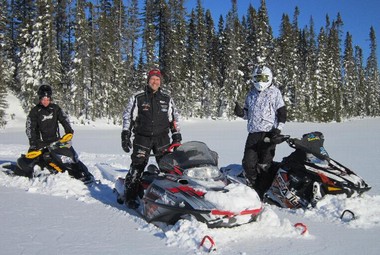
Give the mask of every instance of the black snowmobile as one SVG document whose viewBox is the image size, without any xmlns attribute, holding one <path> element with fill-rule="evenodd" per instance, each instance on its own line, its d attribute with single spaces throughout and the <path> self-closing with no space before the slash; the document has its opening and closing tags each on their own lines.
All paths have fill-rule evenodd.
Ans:
<svg viewBox="0 0 380 255">
<path fill-rule="evenodd" d="M 361 194 L 367 191 L 371 188 L 362 178 L 346 167 L 329 157 L 328 153 L 323 146 L 324 140 L 324 135 L 320 132 L 316 131 L 303 135 L 302 139 L 292 138 L 288 136 L 283 136 L 277 137 L 277 142 L 286 141 L 290 147 L 296 150 L 287 157 L 283 158 L 283 161 L 279 163 L 274 162 L 268 174 L 272 176 L 273 181 L 266 190 L 262 201 L 286 208 L 306 208 L 313 206 L 325 195 L 329 194 L 334 195 L 341 194 L 345 194 L 349 197 L 356 193 Z"/>
<path fill-rule="evenodd" d="M 211 150 L 203 142 L 194 141 L 184 143 L 171 152 L 163 156 L 159 163 L 158 168 L 154 165 L 149 165 L 144 173 L 141 185 L 139 199 L 140 207 L 136 210 L 149 222 L 163 222 L 167 224 L 173 224 L 180 219 L 188 217 L 190 215 L 194 216 L 197 220 L 205 223 L 210 227 L 230 227 L 239 225 L 254 221 L 262 211 L 262 204 L 256 192 L 243 184 L 237 183 L 232 183 L 227 180 L 226 176 L 221 173 L 218 167 L 218 157 L 217 153 Z M 124 203 L 124 179 L 120 178 L 116 180 L 115 189 L 118 194 L 117 202 Z M 239 197 L 239 206 L 233 207 L 233 188 L 246 188 L 244 195 Z M 229 201 L 230 205 L 226 208 L 225 201 Z M 244 203 L 240 202 L 243 197 Z M 224 200 L 224 204 L 219 202 Z"/>
<path fill-rule="evenodd" d="M 3 164 L 2 167 L 9 170 L 7 173 L 32 178 L 44 174 L 44 169 L 48 170 L 49 174 L 54 174 L 67 171 L 71 176 L 82 181 L 86 184 L 94 182 L 94 178 L 85 165 L 78 158 L 77 152 L 73 149 L 71 140 L 72 136 L 71 134 L 65 136 L 61 139 L 46 146 L 38 150 L 28 152 L 27 154 L 22 154 L 20 158 L 18 158 L 16 163 Z M 36 166 L 41 168 L 36 171 Z"/>
</svg>

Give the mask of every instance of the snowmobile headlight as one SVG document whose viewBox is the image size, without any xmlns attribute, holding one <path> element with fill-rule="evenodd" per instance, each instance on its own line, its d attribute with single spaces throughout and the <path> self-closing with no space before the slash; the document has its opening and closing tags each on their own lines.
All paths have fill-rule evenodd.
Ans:
<svg viewBox="0 0 380 255">
<path fill-rule="evenodd" d="M 220 172 L 218 168 L 219 167 L 213 166 L 200 166 L 202 167 L 198 167 L 187 169 L 182 174 L 191 178 L 200 179 L 211 179 L 219 177 L 221 173 Z"/>
<path fill-rule="evenodd" d="M 64 155 L 60 155 L 60 160 L 63 162 L 61 163 L 68 164 L 74 163 L 73 159 L 70 157 Z"/>
</svg>

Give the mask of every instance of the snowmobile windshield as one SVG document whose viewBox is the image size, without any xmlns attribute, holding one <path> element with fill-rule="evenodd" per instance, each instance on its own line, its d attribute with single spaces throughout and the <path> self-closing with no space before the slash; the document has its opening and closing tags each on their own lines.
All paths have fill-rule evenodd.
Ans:
<svg viewBox="0 0 380 255">
<path fill-rule="evenodd" d="M 49 147 L 53 149 L 64 148 L 70 148 L 72 145 L 72 141 L 68 141 L 61 143 L 63 142 L 57 141 L 49 145 Z"/>
<path fill-rule="evenodd" d="M 316 165 L 322 166 L 326 166 L 330 163 L 327 160 L 318 158 L 318 157 L 311 153 L 306 153 L 306 161 L 312 163 Z"/>
<path fill-rule="evenodd" d="M 313 155 L 321 160 L 328 160 L 329 156 L 326 150 L 323 146 L 324 140 L 323 134 L 320 132 L 316 131 L 311 133 L 310 133 L 303 135 L 303 136 L 301 140 L 297 139 L 294 139 L 294 144 L 296 149 L 300 149 L 306 153 L 314 154 Z"/>
<path fill-rule="evenodd" d="M 184 143 L 180 146 L 172 153 L 163 156 L 159 163 L 159 168 L 163 171 L 171 171 L 175 167 L 183 172 L 184 170 L 197 167 L 204 166 L 213 166 L 217 167 L 217 153 L 209 149 L 205 143 L 197 141 L 192 141 Z"/>
</svg>

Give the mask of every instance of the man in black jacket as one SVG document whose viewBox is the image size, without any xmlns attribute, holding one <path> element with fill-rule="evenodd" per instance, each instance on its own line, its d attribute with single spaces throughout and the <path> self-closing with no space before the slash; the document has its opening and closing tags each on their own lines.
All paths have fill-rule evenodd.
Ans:
<svg viewBox="0 0 380 255">
<path fill-rule="evenodd" d="M 48 85 L 41 85 L 38 90 L 39 103 L 31 109 L 27 117 L 26 126 L 26 134 L 29 140 L 29 152 L 40 150 L 54 142 L 61 140 L 59 128 L 59 124 L 61 124 L 65 132 L 65 140 L 70 140 L 74 132 L 69 122 L 69 118 L 64 112 L 59 105 L 52 103 L 52 88 Z M 72 168 L 68 173 L 74 177 L 86 183 L 89 183 L 93 181 L 93 176 L 82 162 L 78 160 L 78 162 L 72 163 Z M 24 165 L 28 165 L 28 167 L 16 167 L 15 174 L 25 176 L 32 178 L 34 170 L 34 165 L 38 164 L 42 167 L 44 167 L 42 158 L 43 154 L 28 164 L 21 164 Z M 25 158 L 21 157 L 19 162 L 24 161 L 29 161 Z M 70 147 L 74 155 L 75 153 L 74 149 Z"/>
<path fill-rule="evenodd" d="M 41 148 L 50 144 L 60 139 L 59 126 L 59 122 L 63 127 L 66 134 L 73 134 L 74 132 L 69 122 L 68 116 L 64 113 L 62 109 L 56 104 L 52 103 L 52 88 L 48 85 L 41 85 L 38 90 L 39 103 L 36 106 L 32 108 L 27 117 L 26 128 L 26 133 L 29 140 L 30 150 L 35 150 Z"/>
<path fill-rule="evenodd" d="M 134 135 L 133 146 L 133 151 L 131 157 L 131 166 L 125 180 L 125 202 L 128 207 L 135 208 L 139 205 L 135 202 L 139 189 L 139 185 L 144 169 L 148 162 L 151 149 L 156 156 L 156 160 L 158 163 L 164 152 L 170 145 L 169 131 L 171 131 L 172 143 L 180 143 L 182 139 L 179 125 L 179 115 L 172 99 L 169 95 L 161 91 L 161 87 L 162 76 L 160 70 L 154 69 L 148 73 L 148 84 L 143 91 L 136 94 L 131 97 L 123 114 L 123 128 L 121 136 L 123 150 L 128 153 L 132 147 L 131 138 L 132 131 Z"/>
</svg>

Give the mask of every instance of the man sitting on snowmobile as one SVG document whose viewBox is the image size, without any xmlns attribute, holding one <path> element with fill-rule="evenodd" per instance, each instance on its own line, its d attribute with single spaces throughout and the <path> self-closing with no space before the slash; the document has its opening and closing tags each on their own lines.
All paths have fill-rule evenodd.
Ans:
<svg viewBox="0 0 380 255">
<path fill-rule="evenodd" d="M 125 179 L 125 202 L 128 207 L 133 208 L 139 207 L 135 200 L 138 194 L 140 182 L 144 169 L 148 162 L 151 150 L 156 154 L 156 160 L 158 164 L 164 152 L 170 146 L 169 129 L 172 134 L 172 144 L 176 143 L 180 143 L 182 139 L 179 124 L 179 115 L 172 99 L 169 95 L 161 91 L 161 87 L 162 76 L 160 70 L 154 69 L 148 73 L 148 84 L 144 90 L 132 96 L 123 114 L 123 128 L 121 136 L 123 150 L 128 153 L 132 147 L 131 138 L 132 130 L 134 134 L 133 149 L 131 157 L 131 164 L 130 169 Z"/>
<path fill-rule="evenodd" d="M 52 103 L 52 88 L 48 85 L 41 85 L 38 90 L 39 103 L 31 109 L 27 117 L 26 126 L 26 134 L 29 140 L 30 147 L 29 148 L 29 152 L 37 151 L 54 142 L 60 140 L 59 123 L 63 126 L 65 133 L 65 140 L 70 140 L 74 132 L 69 122 L 68 117 L 60 107 L 56 104 Z M 73 171 L 69 172 L 69 174 L 76 178 L 86 182 L 93 178 L 92 174 L 88 172 L 88 170 L 83 164 L 79 164 L 73 167 Z M 28 163 L 28 167 L 23 168 L 17 167 L 14 171 L 15 174 L 32 178 L 33 177 L 34 165 L 42 163 L 39 157 L 33 160 L 32 164 Z M 45 167 L 42 164 L 41 167 Z M 73 151 L 75 150 L 71 147 Z"/>
<path fill-rule="evenodd" d="M 246 97 L 243 109 L 237 102 L 233 113 L 238 116 L 248 120 L 247 129 L 249 133 L 246 141 L 242 165 L 244 169 L 245 175 L 250 186 L 255 189 L 261 198 L 265 191 L 262 187 L 268 186 L 272 180 L 266 176 L 275 154 L 276 143 L 266 141 L 276 136 L 280 135 L 282 129 L 286 121 L 286 108 L 280 90 L 272 83 L 273 77 L 272 71 L 267 66 L 259 66 L 254 69 L 253 76 L 253 85 Z"/>
</svg>

